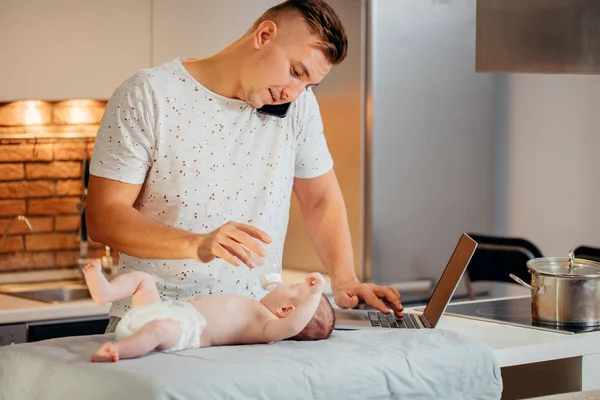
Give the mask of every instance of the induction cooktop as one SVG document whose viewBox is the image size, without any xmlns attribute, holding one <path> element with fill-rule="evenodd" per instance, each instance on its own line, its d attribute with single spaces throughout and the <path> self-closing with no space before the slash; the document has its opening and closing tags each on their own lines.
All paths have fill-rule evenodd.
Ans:
<svg viewBox="0 0 600 400">
<path fill-rule="evenodd" d="M 585 327 L 569 326 L 558 326 L 541 324 L 532 319 L 531 306 L 531 298 L 526 297 L 522 298 L 506 299 L 460 304 L 449 304 L 444 314 L 455 316 L 523 327 L 565 334 L 576 334 L 596 331 L 600 330 L 600 326 Z"/>
</svg>

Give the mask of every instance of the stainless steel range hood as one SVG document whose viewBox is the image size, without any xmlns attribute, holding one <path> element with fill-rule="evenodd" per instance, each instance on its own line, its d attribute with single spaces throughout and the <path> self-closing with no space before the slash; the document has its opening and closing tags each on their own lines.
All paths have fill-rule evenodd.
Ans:
<svg viewBox="0 0 600 400">
<path fill-rule="evenodd" d="M 477 0 L 476 43 L 476 72 L 574 74 L 600 74 L 600 0 Z"/>
</svg>

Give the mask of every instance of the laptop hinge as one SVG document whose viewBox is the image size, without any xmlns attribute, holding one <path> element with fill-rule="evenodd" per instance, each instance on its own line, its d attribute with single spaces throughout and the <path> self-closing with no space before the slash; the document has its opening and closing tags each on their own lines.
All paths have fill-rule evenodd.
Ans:
<svg viewBox="0 0 600 400">
<path fill-rule="evenodd" d="M 432 324 L 429 321 L 426 317 L 425 315 L 420 315 L 419 318 L 421 322 L 425 328 L 433 328 Z"/>
</svg>

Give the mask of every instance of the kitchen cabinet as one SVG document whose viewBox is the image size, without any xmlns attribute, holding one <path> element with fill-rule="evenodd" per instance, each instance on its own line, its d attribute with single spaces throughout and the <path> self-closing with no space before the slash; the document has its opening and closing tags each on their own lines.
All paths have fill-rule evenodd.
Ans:
<svg viewBox="0 0 600 400">
<path fill-rule="evenodd" d="M 178 57 L 188 58 L 199 57 L 205 57 L 215 53 L 244 34 L 253 22 L 267 9 L 281 2 L 281 0 L 255 0 L 244 2 L 237 0 L 219 0 L 218 4 L 213 0 L 153 0 L 152 24 L 153 28 L 152 49 L 153 56 L 152 62 L 155 66 Z M 224 24 L 225 13 L 228 13 Z"/>
<path fill-rule="evenodd" d="M 14 324 L 0 325 L 0 346 L 4 346 L 8 345 L 13 344 L 23 343 L 27 341 L 27 325 L 23 323 Z"/>
<path fill-rule="evenodd" d="M 1 0 L 0 5 L 0 47 L 2 51 L 2 62 L 0 66 L 0 101 L 9 101 L 23 99 L 35 99 L 54 100 L 77 98 L 107 99 L 120 83 L 139 69 L 151 66 L 151 14 L 152 0 L 115 0 L 93 1 L 67 0 Z"/>
<path fill-rule="evenodd" d="M 62 337 L 102 334 L 105 332 L 109 319 L 103 316 L 103 317 L 73 319 L 53 321 L 43 321 L 27 324 L 27 342 L 32 342 Z"/>
<path fill-rule="evenodd" d="M 0 325 L 0 346 L 28 342 L 32 342 L 62 337 L 101 334 L 105 332 L 109 319 L 104 315 L 99 317 L 90 317 L 56 320 Z"/>
</svg>

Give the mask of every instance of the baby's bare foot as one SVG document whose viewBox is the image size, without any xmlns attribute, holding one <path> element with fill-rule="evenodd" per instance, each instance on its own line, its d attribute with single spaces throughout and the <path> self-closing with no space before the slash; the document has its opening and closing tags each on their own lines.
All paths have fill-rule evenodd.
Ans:
<svg viewBox="0 0 600 400">
<path fill-rule="evenodd" d="M 101 305 L 107 304 L 113 300 L 110 296 L 110 284 L 106 279 L 102 273 L 101 264 L 99 260 L 96 260 L 86 266 L 82 269 L 85 279 L 85 280 L 92 298 L 95 302 Z"/>
<path fill-rule="evenodd" d="M 111 342 L 107 342 L 93 354 L 91 358 L 91 362 L 116 362 L 119 360 L 119 356 L 118 352 Z"/>
<path fill-rule="evenodd" d="M 88 264 L 83 268 L 82 272 L 85 274 L 91 271 L 95 270 L 96 266 L 95 262 L 92 262 Z"/>
</svg>

